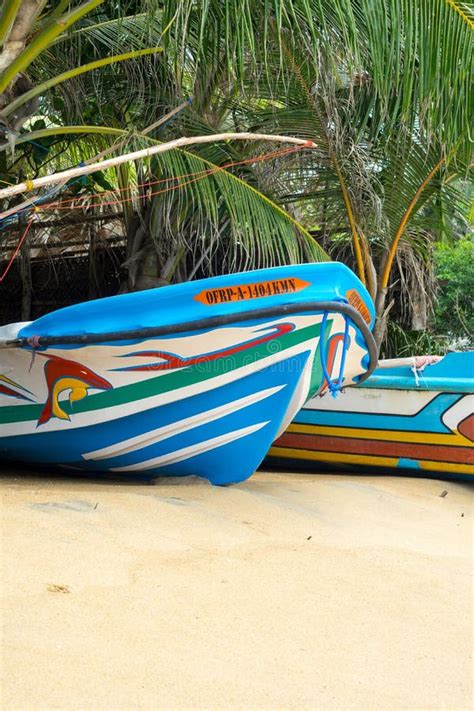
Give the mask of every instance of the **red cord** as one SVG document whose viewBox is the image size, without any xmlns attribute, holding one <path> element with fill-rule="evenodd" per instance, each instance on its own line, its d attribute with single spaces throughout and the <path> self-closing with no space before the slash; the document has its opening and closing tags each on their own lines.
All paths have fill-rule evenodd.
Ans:
<svg viewBox="0 0 474 711">
<path fill-rule="evenodd" d="M 192 178 L 161 190 L 121 199 L 102 202 L 103 194 L 121 192 L 129 190 L 128 188 L 106 191 L 94 197 L 100 198 L 97 203 L 88 203 L 88 207 L 96 205 L 107 206 L 126 203 L 138 199 L 151 197 L 184 187 L 201 179 L 219 172 L 228 168 L 262 161 L 292 153 L 307 147 L 314 147 L 312 140 L 303 145 L 272 152 L 240 161 L 232 162 L 201 171 L 148 182 L 135 186 L 139 189 L 162 183 L 179 180 L 183 178 Z M 4 281 L 12 266 L 27 236 L 34 219 L 33 215 L 26 226 L 17 246 L 0 278 L 0 284 Z M 37 207 L 36 210 L 43 210 L 47 209 L 62 210 L 84 209 L 84 204 L 68 205 L 66 203 L 76 202 L 77 197 L 45 204 Z"/>
<path fill-rule="evenodd" d="M 7 275 L 19 252 L 25 240 L 31 226 L 34 220 L 34 215 L 29 221 L 20 240 L 3 273 L 0 279 L 1 284 Z"/>
<path fill-rule="evenodd" d="M 240 161 L 232 162 L 219 166 L 196 172 L 151 181 L 137 185 L 136 188 L 144 188 L 189 177 L 195 178 L 192 180 L 183 182 L 155 192 L 121 200 L 115 200 L 102 202 L 102 197 L 107 194 L 115 194 L 128 191 L 129 187 L 105 191 L 97 195 L 93 196 L 97 201 L 88 203 L 86 207 L 101 206 L 106 206 L 125 203 L 134 200 L 153 196 L 179 188 L 228 168 L 259 162 L 299 151 L 303 148 L 315 145 L 309 140 L 307 144 L 272 152 Z M 80 198 L 74 197 L 49 203 L 45 203 L 37 207 L 42 211 L 48 209 L 63 210 L 84 209 L 83 205 L 71 205 Z"/>
</svg>

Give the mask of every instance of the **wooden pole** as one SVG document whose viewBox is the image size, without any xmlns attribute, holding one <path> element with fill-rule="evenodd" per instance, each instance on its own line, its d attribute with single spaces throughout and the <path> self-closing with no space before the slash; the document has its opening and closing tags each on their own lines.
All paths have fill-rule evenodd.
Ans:
<svg viewBox="0 0 474 711">
<path fill-rule="evenodd" d="M 170 120 L 190 103 L 189 100 L 182 103 L 167 114 L 147 127 L 141 132 L 143 135 L 147 135 Z M 94 156 L 88 159 L 84 163 L 84 165 L 89 165 L 116 151 L 121 149 L 125 145 L 129 139 L 128 135 L 127 137 L 114 143 Z M 16 213 L 25 208 L 31 208 L 32 204 L 32 200 L 27 200 L 10 208 L 0 215 L 2 219 Z M 57 186 L 60 188 L 67 183 L 67 179 Z"/>
<path fill-rule="evenodd" d="M 169 142 L 143 149 L 95 163 L 70 169 L 5 188 L 0 190 L 0 200 L 17 194 L 53 184 L 61 183 L 70 179 L 113 167 L 129 161 L 139 160 L 185 146 L 233 140 L 269 141 L 280 143 L 284 143 L 315 148 L 315 144 L 311 141 L 286 136 L 252 133 L 243 132 L 241 133 L 225 133 L 210 135 L 190 137 L 182 137 Z M 0 219 L 4 217 L 6 213 L 1 213 Z"/>
</svg>

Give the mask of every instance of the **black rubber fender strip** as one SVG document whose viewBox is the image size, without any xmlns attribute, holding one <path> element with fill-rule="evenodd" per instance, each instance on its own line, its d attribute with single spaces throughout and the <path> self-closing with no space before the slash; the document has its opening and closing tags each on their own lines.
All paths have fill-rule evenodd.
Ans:
<svg viewBox="0 0 474 711">
<path fill-rule="evenodd" d="M 87 334 L 56 336 L 43 336 L 27 338 L 23 337 L 1 343 L 1 347 L 12 348 L 36 348 L 60 345 L 84 345 L 95 344 L 113 341 L 134 340 L 142 340 L 154 337 L 173 335 L 179 333 L 205 330 L 215 327 L 224 326 L 256 319 L 279 317 L 300 313 L 323 312 L 339 313 L 348 317 L 360 330 L 366 342 L 370 360 L 368 369 L 360 378 L 358 382 L 366 380 L 377 366 L 378 358 L 377 348 L 371 331 L 367 324 L 358 311 L 347 303 L 335 301 L 305 301 L 259 308 L 243 312 L 239 312 L 216 316 L 210 316 L 202 319 L 156 327 L 149 327 L 125 331 L 118 331 L 96 334 Z"/>
</svg>

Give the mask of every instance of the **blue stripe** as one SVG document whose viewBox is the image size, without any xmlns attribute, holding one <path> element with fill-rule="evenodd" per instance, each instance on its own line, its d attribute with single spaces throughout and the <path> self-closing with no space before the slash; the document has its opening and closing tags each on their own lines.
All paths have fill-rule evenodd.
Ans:
<svg viewBox="0 0 474 711">
<path fill-rule="evenodd" d="M 294 418 L 294 423 L 347 428 L 353 428 L 387 430 L 394 430 L 412 432 L 451 433 L 450 429 L 443 424 L 441 417 L 445 411 L 464 396 L 459 394 L 441 394 L 436 397 L 417 413 L 413 415 L 398 415 L 387 413 L 375 413 L 315 410 L 303 409 Z"/>
<path fill-rule="evenodd" d="M 216 484 L 228 483 L 245 479 L 259 465 L 277 434 L 310 353 L 310 350 L 220 387 L 182 400 L 108 422 L 70 430 L 47 432 L 36 431 L 32 434 L 5 438 L 3 446 L 8 443 L 8 457 L 40 463 L 59 463 L 77 466 L 90 471 L 107 471 L 115 467 L 130 465 L 175 451 L 241 428 L 270 420 L 269 424 L 241 440 L 224 445 L 212 451 L 195 456 L 177 464 L 150 470 L 149 475 L 193 475 L 204 476 Z M 234 401 L 261 390 L 281 386 L 285 386 L 271 396 L 212 422 L 188 429 L 162 441 L 127 454 L 97 461 L 81 459 L 83 454 L 117 444 L 125 440 Z M 146 472 L 131 472 L 135 475 L 144 476 Z"/>
</svg>

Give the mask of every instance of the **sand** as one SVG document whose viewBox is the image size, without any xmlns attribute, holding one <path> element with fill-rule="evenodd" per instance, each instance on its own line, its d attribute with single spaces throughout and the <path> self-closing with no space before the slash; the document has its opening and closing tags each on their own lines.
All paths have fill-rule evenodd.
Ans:
<svg viewBox="0 0 474 711">
<path fill-rule="evenodd" d="M 218 489 L 198 480 L 159 480 L 155 486 L 28 475 L 4 469 L 0 478 L 2 565 L 2 709 L 468 709 L 472 703 L 472 658 L 473 488 L 466 484 L 409 478 L 260 473 L 241 485 Z"/>
</svg>

